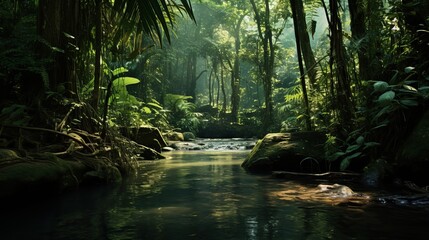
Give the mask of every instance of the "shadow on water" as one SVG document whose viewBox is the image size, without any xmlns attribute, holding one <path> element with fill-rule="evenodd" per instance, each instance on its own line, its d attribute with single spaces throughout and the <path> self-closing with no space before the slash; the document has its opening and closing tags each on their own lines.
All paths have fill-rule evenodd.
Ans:
<svg viewBox="0 0 429 240">
<path fill-rule="evenodd" d="M 425 228 L 429 223 L 429 212 L 423 208 L 401 208 L 376 205 L 340 206 L 318 201 L 302 201 L 297 198 L 283 199 L 276 193 L 287 190 L 299 191 L 303 186 L 294 182 L 271 178 L 270 176 L 249 174 L 239 167 L 249 151 L 208 151 L 180 152 L 166 153 L 166 160 L 141 162 L 138 173 L 128 179 L 120 186 L 99 186 L 95 188 L 87 188 L 65 194 L 61 196 L 36 202 L 28 199 L 26 203 L 3 212 L 0 222 L 0 239 L 420 239 L 424 239 L 426 232 Z"/>
</svg>

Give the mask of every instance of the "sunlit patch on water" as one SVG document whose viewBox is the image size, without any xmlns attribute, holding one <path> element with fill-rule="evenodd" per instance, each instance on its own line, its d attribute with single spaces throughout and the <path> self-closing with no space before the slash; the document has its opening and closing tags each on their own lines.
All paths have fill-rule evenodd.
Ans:
<svg viewBox="0 0 429 240">
<path fill-rule="evenodd" d="M 293 183 L 289 182 L 284 184 L 285 190 L 275 191 L 271 192 L 271 197 L 272 197 L 287 201 L 296 201 L 319 202 L 334 205 L 346 204 L 349 205 L 363 205 L 368 204 L 371 200 L 370 194 L 366 193 L 357 193 L 347 186 L 338 184 L 320 184 L 316 186 L 308 185 L 304 185 L 297 183 Z"/>
</svg>

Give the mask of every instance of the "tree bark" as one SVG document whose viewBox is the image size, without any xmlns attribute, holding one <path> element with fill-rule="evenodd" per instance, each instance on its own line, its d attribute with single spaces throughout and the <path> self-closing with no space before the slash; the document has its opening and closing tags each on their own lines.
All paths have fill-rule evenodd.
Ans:
<svg viewBox="0 0 429 240">
<path fill-rule="evenodd" d="M 186 95 L 191 96 L 192 98 L 190 101 L 194 103 L 195 103 L 196 99 L 196 95 L 195 91 L 197 78 L 196 73 L 197 56 L 196 55 L 194 52 L 190 52 L 188 56 L 187 69 L 187 80 Z"/>
<path fill-rule="evenodd" d="M 368 47 L 367 46 L 367 42 L 365 39 L 366 34 L 365 17 L 365 11 L 364 7 L 366 0 L 348 0 L 351 23 L 350 25 L 352 34 L 353 40 L 358 43 L 358 52 L 357 52 L 359 63 L 359 78 L 362 80 L 369 80 L 369 62 L 370 64 L 369 58 L 367 54 Z"/>
<path fill-rule="evenodd" d="M 238 20 L 234 30 L 235 46 L 235 52 L 233 68 L 231 75 L 231 121 L 236 122 L 238 122 L 239 118 L 238 117 L 240 102 L 240 63 L 239 52 L 241 47 L 240 32 L 241 24 L 243 20 L 246 15 L 242 14 Z"/>
<path fill-rule="evenodd" d="M 300 45 L 301 51 L 309 78 L 311 84 L 313 85 L 316 83 L 317 73 L 317 66 L 313 51 L 311 47 L 309 35 L 307 30 L 307 26 L 303 2 L 302 0 L 290 0 L 291 8 L 294 8 L 296 13 L 296 19 L 297 25 L 296 29 L 298 32 L 300 40 Z"/>
<path fill-rule="evenodd" d="M 264 123 L 264 127 L 267 128 L 273 123 L 274 119 L 273 113 L 274 109 L 274 105 L 272 95 L 272 79 L 274 68 L 275 51 L 273 46 L 272 33 L 270 22 L 270 13 L 269 2 L 268 0 L 264 0 L 264 6 L 265 14 L 264 19 L 261 18 L 260 13 L 256 5 L 254 0 L 250 0 L 255 16 L 255 20 L 256 20 L 259 39 L 262 41 L 263 49 L 262 71 L 261 73 L 263 81 L 265 104 L 265 113 L 263 121 Z"/>
<path fill-rule="evenodd" d="M 220 75 L 221 83 L 221 88 L 222 92 L 223 100 L 222 106 L 221 113 L 224 114 L 226 113 L 227 105 L 227 100 L 225 88 L 224 73 L 224 69 L 221 65 L 221 71 Z"/>
<path fill-rule="evenodd" d="M 213 101 L 213 97 L 212 82 L 213 68 L 210 72 L 210 74 L 208 79 L 209 95 L 209 105 L 212 106 L 215 104 L 212 105 Z"/>
<path fill-rule="evenodd" d="M 94 47 L 95 49 L 95 53 L 94 76 L 94 87 L 92 95 L 92 106 L 96 111 L 98 108 L 99 100 L 100 96 L 101 78 L 101 48 L 102 44 L 101 40 L 102 32 L 102 8 L 101 4 L 102 0 L 96 0 L 95 4 L 96 12 L 95 41 Z M 104 103 L 107 104 L 109 103 Z"/>
<path fill-rule="evenodd" d="M 76 37 L 78 33 L 79 25 L 79 20 L 80 0 L 51 1 L 47 0 L 39 0 L 39 6 L 37 20 L 37 29 L 39 36 L 49 43 L 50 48 L 43 45 L 39 50 L 39 54 L 43 57 L 49 58 L 54 54 L 54 60 L 47 70 L 49 77 L 49 86 L 52 91 L 59 91 L 64 88 L 64 96 L 71 98 L 77 98 L 76 79 L 76 60 L 75 55 L 77 50 L 74 46 L 76 45 Z"/>
<path fill-rule="evenodd" d="M 297 52 L 299 68 L 300 70 L 300 78 L 301 86 L 303 94 L 303 99 L 305 111 L 305 116 L 306 130 L 311 131 L 312 129 L 310 115 L 309 101 L 308 98 L 306 86 L 304 69 L 303 67 L 301 50 L 302 46 L 300 36 L 301 38 L 301 36 L 298 24 L 299 24 L 299 19 L 296 6 L 297 5 L 297 1 L 301 1 L 299 0 L 290 0 L 293 18 L 295 34 Z"/>
<path fill-rule="evenodd" d="M 337 0 L 330 0 L 330 7 L 331 19 L 330 23 L 331 37 L 331 42 L 330 44 L 332 61 L 335 63 L 335 75 L 337 82 L 336 86 L 337 104 L 339 108 L 340 124 L 346 131 L 350 130 L 352 117 L 353 116 L 354 108 L 352 101 L 352 97 L 350 85 L 350 78 L 348 74 L 345 57 L 344 48 L 342 28 L 342 24 L 338 14 L 338 5 Z"/>
</svg>

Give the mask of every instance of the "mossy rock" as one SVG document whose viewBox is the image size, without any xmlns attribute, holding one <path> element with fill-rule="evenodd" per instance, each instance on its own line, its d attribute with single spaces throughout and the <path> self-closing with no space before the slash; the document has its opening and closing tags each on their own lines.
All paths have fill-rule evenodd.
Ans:
<svg viewBox="0 0 429 240">
<path fill-rule="evenodd" d="M 242 167 L 251 171 L 283 171 L 306 172 L 321 172 L 326 170 L 327 163 L 324 158 L 324 144 L 326 140 L 326 134 L 319 132 L 296 132 L 292 133 L 271 133 L 266 135 L 263 139 L 258 142 L 242 164 Z"/>
<path fill-rule="evenodd" d="M 156 150 L 156 151 L 161 152 L 162 147 L 166 147 L 167 145 L 166 141 L 165 140 L 160 132 L 158 128 L 152 127 L 148 127 L 144 126 L 146 127 L 121 127 L 120 130 L 121 134 L 126 137 L 140 144 Z"/>
<path fill-rule="evenodd" d="M 31 156 L 22 157 L 10 150 L 6 150 L 2 149 L 0 152 L 3 157 L 7 151 L 9 158 L 0 158 L 0 198 L 4 199 L 21 196 L 48 194 L 58 194 L 68 189 L 75 188 L 83 184 L 92 183 L 94 178 L 90 176 L 96 174 L 99 180 L 105 182 L 117 182 L 121 180 L 121 175 L 118 169 L 111 164 L 99 159 L 94 159 L 91 163 L 86 159 L 81 161 L 71 160 L 65 160 L 49 153 L 45 153 L 31 154 Z"/>
<path fill-rule="evenodd" d="M 164 135 L 168 141 L 184 141 L 184 137 L 183 133 L 179 132 L 169 132 Z"/>
<path fill-rule="evenodd" d="M 191 132 L 185 132 L 183 133 L 184 139 L 184 141 L 192 141 L 196 139 L 195 135 Z"/>
<path fill-rule="evenodd" d="M 25 157 L 18 157 L 13 159 L 9 159 L 6 165 L 3 158 L 3 163 L 0 169 L 0 197 L 8 197 L 30 193 L 45 192 L 52 192 L 57 193 L 62 191 L 67 188 L 78 186 L 80 184 L 79 179 L 81 179 L 85 171 L 87 171 L 87 167 L 80 163 L 76 162 L 62 160 L 51 154 L 39 154 L 40 155 L 31 158 Z"/>
</svg>

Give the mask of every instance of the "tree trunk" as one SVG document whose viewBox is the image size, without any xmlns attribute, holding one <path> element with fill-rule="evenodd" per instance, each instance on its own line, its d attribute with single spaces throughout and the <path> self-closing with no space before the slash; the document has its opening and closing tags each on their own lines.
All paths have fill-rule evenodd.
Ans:
<svg viewBox="0 0 429 240">
<path fill-rule="evenodd" d="M 197 79 L 196 72 L 196 66 L 197 58 L 196 54 L 192 52 L 193 53 L 189 53 L 188 57 L 187 70 L 187 82 L 188 82 L 186 91 L 186 95 L 191 96 L 192 98 L 190 101 L 194 103 L 195 103 L 196 99 L 196 83 Z"/>
<path fill-rule="evenodd" d="M 241 47 L 240 32 L 241 23 L 246 15 L 243 14 L 239 19 L 236 25 L 234 30 L 235 46 L 235 54 L 233 68 L 231 75 L 231 121 L 236 122 L 238 122 L 238 117 L 240 102 L 240 72 L 239 51 Z"/>
<path fill-rule="evenodd" d="M 301 36 L 299 32 L 300 32 L 298 24 L 299 22 L 297 10 L 296 6 L 296 2 L 302 0 L 290 0 L 293 18 L 295 34 L 297 52 L 299 68 L 300 72 L 301 88 L 302 88 L 305 112 L 305 116 L 306 130 L 311 131 L 312 129 L 310 117 L 310 111 L 308 98 L 305 79 L 305 75 L 302 61 L 301 46 L 302 46 L 301 41 Z"/>
<path fill-rule="evenodd" d="M 220 75 L 221 81 L 221 88 L 222 92 L 223 100 L 222 106 L 221 113 L 224 114 L 226 113 L 227 105 L 227 101 L 225 88 L 224 77 L 224 69 L 221 65 L 221 71 Z"/>
<path fill-rule="evenodd" d="M 311 84 L 314 85 L 316 82 L 317 74 L 316 61 L 311 47 L 309 35 L 307 29 L 306 19 L 304 10 L 303 1 L 301 0 L 290 0 L 292 10 L 293 12 L 295 8 L 297 26 L 295 31 L 298 31 L 300 41 L 300 45 L 301 51 L 309 78 Z"/>
<path fill-rule="evenodd" d="M 212 106 L 215 104 L 212 105 L 213 101 L 213 97 L 212 82 L 213 68 L 210 72 L 210 74 L 208 79 L 209 95 L 209 105 Z"/>
<path fill-rule="evenodd" d="M 94 87 L 92 95 L 92 106 L 96 111 L 98 108 L 99 100 L 100 96 L 101 80 L 101 49 L 102 43 L 101 45 L 102 25 L 101 19 L 102 15 L 102 10 L 101 1 L 103 0 L 96 0 L 95 5 L 96 16 L 95 37 L 95 42 L 94 46 L 95 50 L 95 54 L 94 75 Z M 104 103 L 107 104 L 109 103 Z"/>
<path fill-rule="evenodd" d="M 274 68 L 274 62 L 275 54 L 272 38 L 272 32 L 270 22 L 270 13 L 269 2 L 268 0 L 264 0 L 265 8 L 264 6 L 265 14 L 263 23 L 258 9 L 256 5 L 254 0 L 250 0 L 255 16 L 255 20 L 256 20 L 259 39 L 262 41 L 263 49 L 262 71 L 261 73 L 263 81 L 265 104 L 265 113 L 263 121 L 264 123 L 264 127 L 267 128 L 273 123 L 274 119 L 273 115 L 274 107 L 272 95 L 272 79 Z"/>
<path fill-rule="evenodd" d="M 44 44 L 39 50 L 41 57 L 51 57 L 54 53 L 54 58 L 53 62 L 47 70 L 49 77 L 49 86 L 51 90 L 56 91 L 64 88 L 64 96 L 72 98 L 77 98 L 76 79 L 76 60 L 75 56 L 77 49 L 70 46 L 76 45 L 75 38 L 78 33 L 79 21 L 80 0 L 74 0 L 52 1 L 46 0 L 39 0 L 39 6 L 37 20 L 37 29 L 39 36 L 48 42 L 51 48 L 47 48 Z"/>
<path fill-rule="evenodd" d="M 350 130 L 352 117 L 353 116 L 354 108 L 352 102 L 352 97 L 350 85 L 350 80 L 347 69 L 346 64 L 342 31 L 342 24 L 339 18 L 338 13 L 339 10 L 337 0 L 330 0 L 330 6 L 331 20 L 330 24 L 331 36 L 331 46 L 332 60 L 335 64 L 335 74 L 337 82 L 336 90 L 337 98 L 337 104 L 339 108 L 340 124 L 345 130 Z"/>
<path fill-rule="evenodd" d="M 365 16 L 365 12 L 364 7 L 366 0 L 348 0 L 351 23 L 350 25 L 352 34 L 354 41 L 359 43 L 358 53 L 359 67 L 359 76 L 360 80 L 368 80 L 369 76 L 370 62 L 367 53 L 368 48 L 367 45 L 367 41 L 363 39 L 366 37 Z"/>
</svg>

